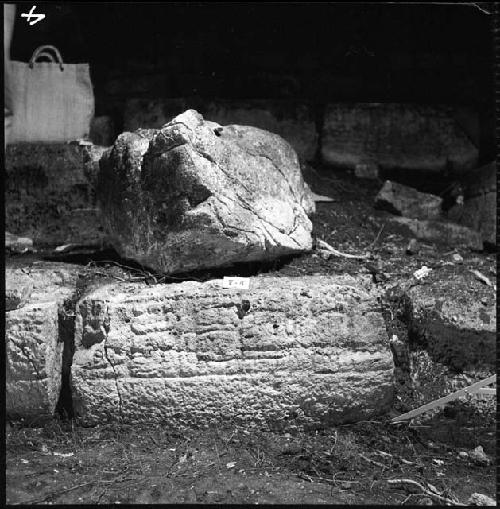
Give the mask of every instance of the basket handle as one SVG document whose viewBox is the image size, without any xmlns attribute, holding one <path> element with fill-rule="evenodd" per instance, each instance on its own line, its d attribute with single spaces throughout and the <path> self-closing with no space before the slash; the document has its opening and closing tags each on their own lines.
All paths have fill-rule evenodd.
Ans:
<svg viewBox="0 0 500 509">
<path fill-rule="evenodd" d="M 65 70 L 64 69 L 62 57 L 59 51 L 55 46 L 49 45 L 43 45 L 36 48 L 31 58 L 29 63 L 29 67 L 32 68 L 37 59 L 41 57 L 48 57 L 52 59 L 52 63 L 56 61 L 46 50 L 51 50 L 55 55 L 61 71 Z"/>
<path fill-rule="evenodd" d="M 53 54 L 48 52 L 49 51 L 43 51 L 39 53 L 38 52 L 36 59 L 37 63 L 41 58 L 45 58 L 49 59 L 51 63 L 55 63 L 56 61 L 56 59 Z"/>
</svg>

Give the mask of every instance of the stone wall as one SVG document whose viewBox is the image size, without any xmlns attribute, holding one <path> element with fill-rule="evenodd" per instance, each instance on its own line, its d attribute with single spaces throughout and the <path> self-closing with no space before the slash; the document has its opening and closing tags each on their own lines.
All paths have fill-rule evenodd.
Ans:
<svg viewBox="0 0 500 509">
<path fill-rule="evenodd" d="M 363 103 L 361 104 L 329 104 L 326 109 L 322 135 L 322 158 L 326 163 L 336 166 L 353 169 L 358 164 L 377 164 L 381 169 L 396 170 L 404 175 L 405 170 L 428 172 L 442 172 L 462 173 L 476 167 L 478 162 L 478 150 L 453 118 L 453 108 L 426 106 L 406 104 L 376 103 Z"/>
<path fill-rule="evenodd" d="M 421 171 L 462 173 L 478 166 L 479 152 L 474 140 L 479 143 L 477 112 L 470 108 L 445 106 L 419 106 L 411 104 L 387 103 L 330 103 L 320 106 L 298 101 L 284 100 L 203 100 L 199 98 L 157 99 L 136 99 L 127 100 L 124 115 L 124 130 L 132 131 L 138 128 L 160 128 L 175 116 L 189 108 L 194 108 L 206 118 L 224 125 L 232 124 L 251 125 L 279 134 L 291 144 L 303 160 L 313 160 L 317 154 L 324 163 L 337 167 L 353 169 L 359 164 L 375 164 L 383 169 L 400 171 Z"/>
</svg>

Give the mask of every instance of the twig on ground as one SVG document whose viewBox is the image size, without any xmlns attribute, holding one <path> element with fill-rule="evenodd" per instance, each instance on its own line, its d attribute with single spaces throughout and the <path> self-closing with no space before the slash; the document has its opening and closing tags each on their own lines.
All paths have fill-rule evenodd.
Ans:
<svg viewBox="0 0 500 509">
<path fill-rule="evenodd" d="M 355 255 L 343 253 L 337 250 L 330 245 L 324 241 L 320 239 L 317 239 L 317 244 L 325 250 L 337 256 L 352 259 L 368 259 L 370 255 Z"/>
<path fill-rule="evenodd" d="M 386 481 L 390 485 L 394 485 L 398 486 L 405 485 L 410 486 L 415 489 L 415 488 L 420 490 L 422 495 L 424 494 L 439 501 L 451 505 L 455 505 L 462 506 L 466 505 L 456 501 L 438 494 L 431 490 L 426 488 L 420 483 L 411 479 L 390 479 Z"/>
<path fill-rule="evenodd" d="M 315 479 L 337 486 L 339 485 L 336 483 L 353 484 L 359 484 L 359 481 L 342 480 L 338 481 L 335 478 L 331 479 L 325 478 L 321 476 L 314 476 L 316 477 L 310 479 Z M 312 480 L 310 481 L 313 482 Z"/>
<path fill-rule="evenodd" d="M 386 225 L 386 223 L 383 223 L 379 230 L 379 231 L 376 236 L 369 249 L 373 249 L 377 242 L 380 237 L 380 236 Z"/>
<path fill-rule="evenodd" d="M 388 453 L 380 450 L 376 450 L 376 453 L 382 456 L 391 458 L 392 460 L 393 456 L 393 455 L 389 453 Z"/>
<path fill-rule="evenodd" d="M 214 446 L 217 457 L 217 468 L 220 475 L 220 457 L 216 442 L 215 443 L 215 439 L 214 442 Z"/>
<path fill-rule="evenodd" d="M 381 463 L 371 459 L 361 454 L 359 456 L 366 461 L 375 465 L 383 468 L 384 469 L 388 468 L 387 466 Z"/>
<path fill-rule="evenodd" d="M 128 280 L 119 276 L 113 274 L 109 274 L 99 271 L 94 271 L 94 274 L 99 275 L 101 275 L 107 277 L 111 277 L 118 280 L 122 282 L 127 282 Z"/>
<path fill-rule="evenodd" d="M 420 494 L 410 493 L 412 494 L 407 495 L 405 499 L 402 501 L 400 505 L 405 505 L 405 504 L 411 497 L 420 496 Z"/>
<path fill-rule="evenodd" d="M 107 492 L 107 491 L 105 488 L 100 494 L 98 498 L 97 499 L 96 503 L 98 504 L 102 498 Z"/>
<path fill-rule="evenodd" d="M 406 458 L 399 457 L 399 460 L 403 463 L 409 465 L 415 465 L 415 463 L 405 459 Z"/>
<path fill-rule="evenodd" d="M 334 485 L 337 486 L 337 483 L 344 483 L 355 484 L 359 484 L 359 481 L 354 481 L 346 480 L 340 479 L 342 480 L 337 480 L 336 477 L 339 474 L 343 472 L 336 472 L 333 476 L 331 480 L 325 479 L 326 480 L 330 482 L 333 482 Z"/>
<path fill-rule="evenodd" d="M 492 286 L 492 284 L 489 278 L 487 277 L 479 271 L 474 269 L 469 269 L 469 272 L 476 276 L 476 278 L 484 283 L 488 286 Z"/>
<path fill-rule="evenodd" d="M 312 477 L 302 472 L 300 472 L 297 474 L 297 478 L 298 477 L 312 483 L 314 482 Z"/>
</svg>

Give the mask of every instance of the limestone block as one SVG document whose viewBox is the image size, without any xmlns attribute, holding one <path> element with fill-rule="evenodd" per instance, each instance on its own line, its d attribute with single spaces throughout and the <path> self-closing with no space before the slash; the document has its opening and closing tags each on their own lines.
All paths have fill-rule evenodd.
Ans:
<svg viewBox="0 0 500 509">
<path fill-rule="evenodd" d="M 379 165 L 382 170 L 398 170 L 403 173 L 407 170 L 418 170 L 438 172 L 450 170 L 458 175 L 477 166 L 478 150 L 470 141 L 453 117 L 454 112 L 448 108 L 442 107 L 389 103 L 365 103 L 343 104 L 333 103 L 327 106 L 322 135 L 322 158 L 326 163 L 337 166 L 352 169 L 366 161 Z"/>
<path fill-rule="evenodd" d="M 354 173 L 356 177 L 362 179 L 377 180 L 379 177 L 379 169 L 377 165 L 372 163 L 355 164 Z"/>
<path fill-rule="evenodd" d="M 480 251 L 483 249 L 483 243 L 479 232 L 467 227 L 450 222 L 434 220 L 421 220 L 402 217 L 395 217 L 390 220 L 408 227 L 412 234 L 419 239 L 446 244 L 453 247 L 457 247 L 461 246 L 471 248 Z"/>
<path fill-rule="evenodd" d="M 469 369 L 488 369 L 493 373 L 496 369 L 496 297 L 494 289 L 476 280 L 474 275 L 470 274 L 458 277 L 454 271 L 442 269 L 438 271 L 432 271 L 426 279 L 426 284 L 416 285 L 408 291 L 410 306 L 408 311 L 410 333 L 423 348 L 427 350 L 433 359 L 449 366 L 456 370 Z"/>
<path fill-rule="evenodd" d="M 29 288 L 30 292 L 26 296 L 23 306 L 6 312 L 5 340 L 6 344 L 6 414 L 15 417 L 24 417 L 46 415 L 52 415 L 56 407 L 61 387 L 62 360 L 64 345 L 59 333 L 59 312 L 65 301 L 73 296 L 80 266 L 58 263 L 39 263 L 23 269 L 19 268 L 7 267 L 6 272 L 7 287 L 17 284 L 18 288 Z"/>
<path fill-rule="evenodd" d="M 375 198 L 375 206 L 380 209 L 387 209 L 390 211 L 406 217 L 420 219 L 435 219 L 439 218 L 441 214 L 442 198 L 428 193 L 422 193 L 413 188 L 401 184 L 393 181 L 387 180 Z"/>
<path fill-rule="evenodd" d="M 125 422 L 156 421 L 173 427 L 198 426 L 222 422 L 255 423 L 264 427 L 285 428 L 289 426 L 321 426 L 364 419 L 385 413 L 392 403 L 393 360 L 383 319 L 374 299 L 358 279 L 347 276 L 324 277 L 315 276 L 306 278 L 258 277 L 249 279 L 249 289 L 240 291 L 222 288 L 220 280 L 151 286 L 127 283 L 107 285 L 88 294 L 78 303 L 72 376 L 74 408 L 84 423 L 93 424 L 121 419 Z"/>
<path fill-rule="evenodd" d="M 9 416 L 25 416 L 54 413 L 59 395 L 61 384 L 61 375 L 63 344 L 58 341 L 58 306 L 56 301 L 29 304 L 19 309 L 6 312 L 6 411 Z"/>
</svg>

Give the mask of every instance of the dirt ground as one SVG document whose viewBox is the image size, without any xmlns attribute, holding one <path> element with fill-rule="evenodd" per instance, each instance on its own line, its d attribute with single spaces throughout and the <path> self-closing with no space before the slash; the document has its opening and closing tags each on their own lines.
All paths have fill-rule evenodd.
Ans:
<svg viewBox="0 0 500 509">
<path fill-rule="evenodd" d="M 391 417 L 418 405 L 407 399 L 398 398 L 391 416 L 320 431 L 281 433 L 231 426 L 180 433 L 154 425 L 127 426 L 119 423 L 87 428 L 57 419 L 46 422 L 11 421 L 6 428 L 6 495 L 8 504 L 207 503 L 227 504 L 250 503 L 314 504 L 452 505 L 466 503 L 472 493 L 481 493 L 494 498 L 496 491 L 496 406 L 493 400 L 472 399 L 454 404 L 412 423 L 390 424 Z M 315 192 L 335 198 L 334 203 L 319 203 L 313 221 L 313 235 L 345 253 L 357 254 L 372 253 L 371 260 L 356 260 L 339 257 L 324 258 L 315 252 L 263 266 L 253 266 L 235 269 L 233 275 L 267 274 L 275 276 L 300 276 L 312 274 L 370 274 L 382 291 L 406 281 L 415 270 L 425 265 L 434 269 L 452 270 L 458 277 L 473 269 L 496 281 L 496 254 L 478 253 L 448 245 L 419 242 L 419 253 L 407 254 L 405 250 L 412 235 L 405 228 L 390 222 L 388 213 L 374 210 L 372 201 L 382 182 L 360 181 L 347 174 L 338 175 L 307 167 L 303 173 Z M 144 271 L 105 252 L 97 253 L 84 250 L 72 255 L 52 255 L 51 259 L 82 263 L 82 272 L 92 279 L 144 277 L 152 284 L 173 281 Z M 7 267 L 46 257 L 48 252 L 41 248 L 36 254 L 7 258 Z M 464 263 L 450 265 L 450 253 L 460 253 Z M 480 445 L 488 457 L 480 459 L 469 453 Z M 220 270 L 195 275 L 202 280 L 220 275 Z M 429 401 L 431 394 L 420 394 L 421 399 Z"/>
<path fill-rule="evenodd" d="M 321 432 L 279 434 L 246 428 L 228 427 L 221 429 L 196 430 L 180 435 L 156 425 L 127 426 L 118 424 L 84 428 L 54 421 L 42 427 L 14 427 L 7 433 L 7 504 L 14 504 L 181 503 L 261 504 L 266 503 L 303 504 L 307 503 L 400 505 L 405 504 L 442 505 L 447 501 L 466 503 L 471 494 L 477 492 L 494 497 L 496 484 L 495 467 L 478 464 L 464 453 L 480 445 L 491 458 L 495 451 L 495 414 L 487 418 L 475 409 L 463 407 L 451 419 L 441 415 L 416 427 L 379 421 L 363 422 Z M 430 496 L 409 484 L 395 485 L 388 482 L 395 479 L 410 479 L 439 496 Z"/>
</svg>

